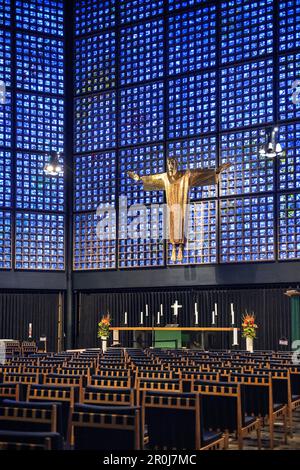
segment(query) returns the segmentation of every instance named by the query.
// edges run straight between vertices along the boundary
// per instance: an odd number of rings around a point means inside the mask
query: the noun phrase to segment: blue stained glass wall
[[[64,150],[64,9],[63,1],[51,0],[33,0],[29,2],[24,0],[0,0],[0,79],[6,86],[0,93],[0,231],[2,235],[0,243],[0,269],[35,270],[51,270],[60,271],[65,269],[65,202],[63,173],[57,179],[44,174],[44,166],[49,160],[50,152]],[[12,244],[12,233],[15,233],[15,240]],[[60,162],[62,169],[64,165],[62,156]]]
[[[75,130],[74,163],[75,173],[74,220],[81,231],[75,234],[74,268],[78,270],[172,266],[171,247],[162,241],[163,215],[158,206],[166,200],[163,190],[144,191],[142,182],[135,182],[127,175],[130,170],[141,176],[164,173],[167,157],[177,157],[181,170],[213,168],[230,161],[231,167],[220,177],[218,185],[191,188],[189,213],[189,238],[185,247],[183,264],[245,263],[250,262],[299,259],[298,240],[298,210],[300,167],[299,155],[300,141],[300,0],[220,0],[77,0],[75,30]],[[118,226],[114,243],[97,239],[97,207],[104,207],[107,203],[114,207]],[[279,140],[285,152],[276,159],[267,158],[259,153],[268,133],[276,124],[279,128]],[[129,211],[132,204],[145,204],[139,220],[145,234],[128,240],[128,228],[135,218]],[[156,228],[157,238],[150,231],[151,223]],[[154,221],[151,220],[151,203],[154,207]],[[121,195],[124,212],[118,207]],[[85,226],[90,239],[85,242]]]

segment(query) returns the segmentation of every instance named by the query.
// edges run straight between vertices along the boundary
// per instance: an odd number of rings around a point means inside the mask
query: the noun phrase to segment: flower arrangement
[[[243,316],[242,321],[242,337],[255,339],[256,337],[256,330],[258,327],[256,323],[255,322],[255,318],[254,314],[247,314],[247,313]]]
[[[101,320],[98,324],[98,338],[108,338],[110,333],[110,328],[111,322],[110,315],[108,314],[106,315],[104,315]]]

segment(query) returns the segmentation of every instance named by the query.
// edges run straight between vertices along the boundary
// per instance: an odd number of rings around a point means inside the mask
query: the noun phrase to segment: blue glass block
[[[283,126],[282,124],[279,129],[279,138],[278,140],[282,146],[284,154],[278,158],[278,190],[287,190],[300,189],[300,123],[296,123]]]
[[[221,63],[224,64],[252,59],[269,54],[273,53],[273,0],[259,0],[255,1],[249,0],[228,0],[221,3]]]
[[[17,146],[19,149],[44,151],[48,152],[53,151],[63,151],[64,133],[64,103],[63,99],[21,93],[17,93],[16,97],[17,117]]]
[[[63,26],[64,14],[63,1],[53,0],[16,0],[16,24],[17,28],[39,33],[58,36],[62,37],[64,32],[64,24]]]
[[[220,200],[220,213],[221,217],[220,224],[220,258],[222,263],[268,261],[274,260],[275,255],[274,250],[274,196],[252,196],[238,199],[226,199]]]
[[[207,7],[200,8],[196,11],[191,11],[179,14],[169,17],[169,38],[168,45],[169,75],[191,72],[199,69],[216,67],[216,5],[211,5]]]
[[[300,47],[300,0],[280,0],[279,5],[279,51],[286,51]]]
[[[116,143],[116,92],[108,92],[102,94],[79,98],[75,99],[75,152],[78,153],[102,150],[108,148],[115,147]]]
[[[279,119],[282,120],[300,118],[300,52],[279,57]]]
[[[16,212],[15,241],[15,265],[16,269],[27,270],[53,270],[57,271],[65,269],[65,226],[64,215],[45,213],[21,212],[23,213]]]
[[[171,261],[172,249],[172,245],[168,243],[168,265],[179,265],[212,264],[217,262],[217,228],[216,224],[217,216],[217,202],[213,200],[211,201],[204,201],[190,204],[188,212],[189,221],[186,236],[186,243],[184,247],[182,263],[177,261],[175,262]]]
[[[52,211],[64,211],[64,182],[63,173],[56,177],[49,176],[44,173],[44,168],[49,159],[48,155],[22,153],[18,151],[16,161],[16,205],[18,209]],[[63,160],[61,157],[60,164],[63,170]]]
[[[6,27],[10,26],[11,20],[11,0],[0,0],[0,27],[6,26]]]
[[[163,76],[163,58],[164,50],[163,33],[164,29],[163,24],[163,20],[154,20],[145,23],[121,29],[120,36],[120,81],[121,85],[132,84],[144,81],[158,79]]]
[[[10,147],[12,139],[12,124],[11,101],[11,92],[6,91],[4,99],[5,103],[2,102],[3,96],[1,93],[0,112],[0,147]]]
[[[116,86],[116,38],[114,30],[96,36],[78,39],[75,42],[76,65],[75,74],[75,86],[76,94],[90,93],[103,91]]]
[[[155,83],[121,90],[120,127],[120,142],[121,146],[129,145],[133,145],[141,143],[162,140],[164,136],[163,122],[164,116],[164,107],[163,96],[164,94],[163,83]]]
[[[233,165],[221,175],[220,182],[220,196],[226,196],[266,192],[274,190],[274,160],[269,158],[263,157],[259,154],[259,150],[266,143],[266,135],[264,129],[253,129],[246,131],[242,131],[221,135],[220,148],[221,164],[229,162]]]
[[[206,137],[202,137],[195,139],[184,140],[182,141],[169,142],[168,147],[168,157],[175,157],[178,161],[180,170],[203,168],[216,168],[217,164],[217,140],[216,136],[210,136]],[[196,187],[191,189],[190,194],[190,200],[193,201],[201,199],[216,197],[216,185],[208,185],[210,186]]]
[[[12,265],[12,228],[11,213],[6,211],[0,211],[0,231],[1,235],[0,240],[0,269],[11,269]]]
[[[209,0],[168,0],[169,7],[169,11],[173,11],[181,9],[185,9],[191,7],[207,2]]]
[[[109,227],[105,230],[106,219],[105,214],[98,215],[93,212],[91,213],[83,213],[74,215],[74,230],[73,253],[73,264],[74,270],[101,270],[114,269],[116,266],[116,218],[114,215],[107,222]]]
[[[297,194],[283,194],[279,196],[279,209],[278,220],[279,228],[278,226],[279,233],[278,237],[279,247],[279,259],[281,260],[300,259],[300,193]]]
[[[101,208],[108,204],[115,205],[116,199],[116,156],[115,152],[106,152],[99,154],[92,154],[76,156],[74,166],[75,175],[74,176],[74,206],[76,211],[84,211],[95,210],[99,207]]]
[[[139,206],[140,210],[134,207],[129,208],[125,205],[120,207],[119,214],[119,246],[118,250],[119,256],[119,268],[144,268],[164,266],[164,251],[163,228],[163,208],[156,205],[150,206]]]
[[[75,31],[76,35],[80,35],[89,34],[101,31],[101,30],[114,27],[116,23],[116,0],[77,0],[75,10]]]
[[[157,144],[135,148],[131,148],[120,150],[119,171],[119,195],[127,198],[127,203],[129,206],[135,204],[156,204],[163,203],[164,199],[164,191],[144,191],[142,182],[134,182],[127,174],[128,171],[133,171],[137,173],[141,176],[147,176],[164,172],[164,148],[162,144]]]
[[[245,127],[273,121],[273,61],[270,59],[231,67],[223,69],[221,69],[221,126],[223,130],[241,127]]]
[[[216,130],[216,72],[208,72],[191,76],[170,80],[169,85],[169,138],[185,137],[201,133],[212,132]]]
[[[27,91],[38,92],[52,94],[63,95],[64,91],[64,46],[63,41],[52,38],[45,38],[33,36],[28,34],[16,33],[16,73],[17,87]]]
[[[11,86],[11,33],[8,31],[0,30],[0,82],[4,82],[7,87]]]
[[[142,0],[144,1],[136,0],[121,0],[117,3],[119,3],[120,14],[120,18],[121,24],[130,23],[151,18],[151,17],[161,15],[163,12],[163,0]]]
[[[12,161],[11,152],[0,149],[0,207],[11,207],[12,184],[11,177],[12,167]]]

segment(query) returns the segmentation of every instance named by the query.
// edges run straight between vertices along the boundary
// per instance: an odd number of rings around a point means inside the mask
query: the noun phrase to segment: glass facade
[[[22,0],[0,0],[0,79],[5,86],[5,90],[0,97],[0,269],[40,270],[61,271],[65,269],[65,208],[64,179],[62,174],[57,178],[52,178],[44,173],[44,166],[48,162],[50,152],[64,150],[64,17],[63,2],[54,0],[34,0],[29,2]]]
[[[86,216],[107,201],[115,210],[118,223],[114,264],[107,263],[106,268],[131,268],[173,265],[170,246],[162,240],[161,216],[159,205],[165,201],[164,191],[144,191],[142,185],[130,179],[126,172],[133,171],[141,175],[157,174],[166,170],[166,157],[173,156],[178,159],[181,168],[214,168],[223,163],[231,162],[231,166],[216,185],[192,189],[188,218],[189,226],[189,239],[185,247],[183,264],[241,263],[299,258],[298,209],[299,174],[300,100],[294,99],[300,77],[300,0],[274,1],[229,0],[217,1],[193,0],[163,0],[123,1],[78,0],[76,4],[76,86],[74,91],[76,116],[75,129],[75,147],[76,187],[74,220]],[[279,125],[279,139],[285,153],[276,159],[266,158],[259,153],[269,131],[274,125]],[[140,237],[127,239],[135,213],[139,216],[139,226],[145,229]],[[81,267],[75,262],[75,269],[105,269],[103,262],[90,261],[90,253]],[[85,233],[76,233],[76,255],[82,260],[85,256],[82,246]],[[105,254],[105,244],[93,241],[95,250]],[[156,206],[156,224],[151,220],[150,205]],[[107,259],[111,259],[112,245],[107,245]],[[90,152],[104,149],[105,153],[93,156]],[[149,230],[153,225],[157,231],[156,239]],[[78,127],[77,120],[82,114],[83,120]]]

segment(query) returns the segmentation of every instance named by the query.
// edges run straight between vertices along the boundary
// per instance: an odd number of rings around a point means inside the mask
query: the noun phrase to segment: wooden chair
[[[196,450],[225,449],[227,445],[224,436],[220,433],[206,433],[201,425],[200,397],[196,394],[184,393],[179,393],[175,394],[161,391],[142,391],[142,417],[143,435],[145,435],[145,427],[146,425],[148,436],[148,446],[153,450],[171,450],[176,449],[183,450],[187,449]]]
[[[258,448],[261,449],[261,420],[257,418],[246,415],[244,401],[244,392],[240,384],[206,382],[200,381],[194,381],[192,385],[192,392],[200,393],[203,400],[204,420],[205,426],[214,430],[219,429],[227,433],[236,432],[239,449],[243,450],[243,439],[255,430],[257,434]]]
[[[0,428],[3,430],[21,431],[23,432],[27,431],[48,432],[57,432],[57,408],[55,404],[47,404],[43,403],[43,405],[24,402],[11,402],[5,401],[0,406]]]
[[[70,417],[69,428],[69,443],[74,445],[75,450],[137,450],[141,449],[140,416],[140,412],[138,408],[134,407],[104,407],[85,405],[76,405]]]
[[[274,403],[273,390],[273,383],[271,374],[266,375],[258,374],[231,374],[230,381],[236,383],[240,383],[246,385],[245,389],[246,403],[246,412],[250,415],[254,415],[263,418],[264,421],[268,417],[270,434],[270,448],[274,449],[274,428],[276,418],[282,418],[284,429],[284,442],[287,443],[287,405],[283,403]]]
[[[182,381],[178,379],[158,380],[160,379],[145,379],[139,378],[136,382],[137,404],[138,405],[140,404],[141,396],[141,391],[161,391],[178,393],[182,393],[183,391],[182,385]]]
[[[62,404],[62,409],[63,431],[65,437],[67,436],[68,424],[69,416],[74,406],[74,403],[79,401],[79,387],[74,386],[70,386],[62,385],[64,386],[52,385],[29,385],[27,392],[27,402],[56,402]]]

